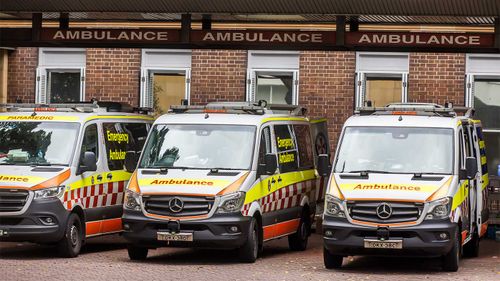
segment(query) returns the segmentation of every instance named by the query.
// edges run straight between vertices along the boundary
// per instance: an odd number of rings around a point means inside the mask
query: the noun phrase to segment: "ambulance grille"
[[[421,203],[388,202],[371,202],[359,201],[357,202],[348,202],[347,205],[349,214],[352,219],[360,221],[380,223],[392,223],[409,222],[418,220],[422,213],[424,205]],[[390,216],[385,219],[380,218],[377,213],[377,208],[382,204],[386,204],[390,206],[391,212]]]
[[[25,190],[0,190],[0,213],[13,212],[17,212],[21,211],[27,202],[29,197],[29,192]]]
[[[174,217],[178,217],[195,216],[206,215],[210,212],[214,204],[215,197],[204,197],[182,196],[153,195],[152,195],[143,196],[144,209],[151,214]],[[182,208],[179,208],[179,202],[182,202]]]

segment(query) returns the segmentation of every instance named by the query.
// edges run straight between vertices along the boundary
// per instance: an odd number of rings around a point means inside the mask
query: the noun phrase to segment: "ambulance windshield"
[[[80,125],[76,123],[50,122],[0,122],[0,165],[42,165],[46,166],[53,165],[69,165]]]
[[[256,126],[230,125],[158,125],[153,128],[144,150],[144,154],[141,161],[140,168],[176,168],[199,169],[223,169],[246,170],[250,169],[253,151]]]
[[[453,174],[453,130],[448,128],[426,128],[404,127],[348,127],[345,131],[335,165],[335,172],[340,173],[359,172],[363,171],[385,173],[410,173],[433,174]]]

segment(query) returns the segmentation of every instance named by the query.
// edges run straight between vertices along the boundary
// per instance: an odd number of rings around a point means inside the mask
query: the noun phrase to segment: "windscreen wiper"
[[[52,166],[52,164],[51,163],[47,163],[33,162],[29,162],[31,163],[26,163],[29,165],[33,167],[40,166]]]
[[[354,171],[349,171],[345,173],[360,173],[361,175],[366,174],[366,175],[372,173],[378,173],[387,174],[391,173],[387,171],[373,170],[358,170]]]
[[[370,173],[379,173],[388,174],[390,173],[386,171],[368,170],[357,170],[355,171],[348,171],[341,174],[340,173],[340,178],[346,179],[350,178],[363,179],[368,179]],[[359,173],[358,175],[354,175],[352,174],[357,174],[355,173]]]
[[[412,178],[412,180],[421,180],[434,181],[438,181],[442,180],[445,174],[441,173],[428,172],[423,173],[419,172],[420,173],[412,173],[414,174]],[[439,176],[434,176],[437,175]]]

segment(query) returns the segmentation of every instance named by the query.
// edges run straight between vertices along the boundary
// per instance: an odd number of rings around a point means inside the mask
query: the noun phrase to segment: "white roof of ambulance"
[[[215,113],[208,113],[208,119],[205,113],[170,113],[160,116],[155,122],[155,124],[214,124],[237,125],[259,125],[269,120],[278,119],[286,119],[292,121],[307,121],[306,117],[297,116],[293,116],[286,114],[264,114],[262,115],[254,114]]]
[[[455,117],[429,116],[400,115],[399,115],[353,115],[345,122],[344,127],[355,126],[362,126],[399,127],[420,127],[443,128],[456,128],[458,123],[459,119]],[[398,120],[402,117],[401,121]]]

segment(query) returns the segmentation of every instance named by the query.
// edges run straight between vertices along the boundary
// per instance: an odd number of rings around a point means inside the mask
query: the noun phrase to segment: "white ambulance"
[[[488,217],[486,201],[488,180],[484,142],[480,122],[471,118],[471,109],[463,116],[457,116],[456,110],[449,105],[444,107],[433,104],[393,104],[382,108],[362,108],[345,122],[335,158],[327,192],[323,224],[324,248],[324,263],[327,268],[337,268],[342,266],[343,257],[350,255],[372,255],[391,256],[400,255],[441,257],[443,270],[457,271],[462,250],[468,256],[478,256],[479,240],[486,232]],[[327,157],[320,156],[319,174],[329,174]]]
[[[119,232],[122,228],[121,220],[124,191],[131,174],[123,169],[126,152],[131,151],[140,152],[147,136],[148,129],[153,120],[149,115],[132,113],[132,109],[122,104],[108,102],[106,103],[33,105],[35,104],[7,104],[1,105],[4,111],[0,115],[0,241],[23,241],[47,244],[57,244],[61,254],[66,257],[77,257],[85,238]]]
[[[287,236],[291,250],[305,250],[317,203],[323,196],[322,181],[315,169],[316,143],[320,151],[327,151],[328,141],[324,139],[326,132],[318,133],[313,139],[312,131],[324,124],[324,120],[315,121],[313,126],[300,107],[255,105],[247,103],[217,103],[204,106],[183,106],[173,107],[172,113],[164,115],[156,120],[150,133],[137,168],[129,183],[125,199],[123,220],[124,236],[130,243],[128,249],[129,257],[134,260],[145,259],[149,249],[168,246],[238,249],[241,260],[245,262],[254,262],[262,248],[263,242]],[[128,154],[127,159],[134,159],[133,154]]]

